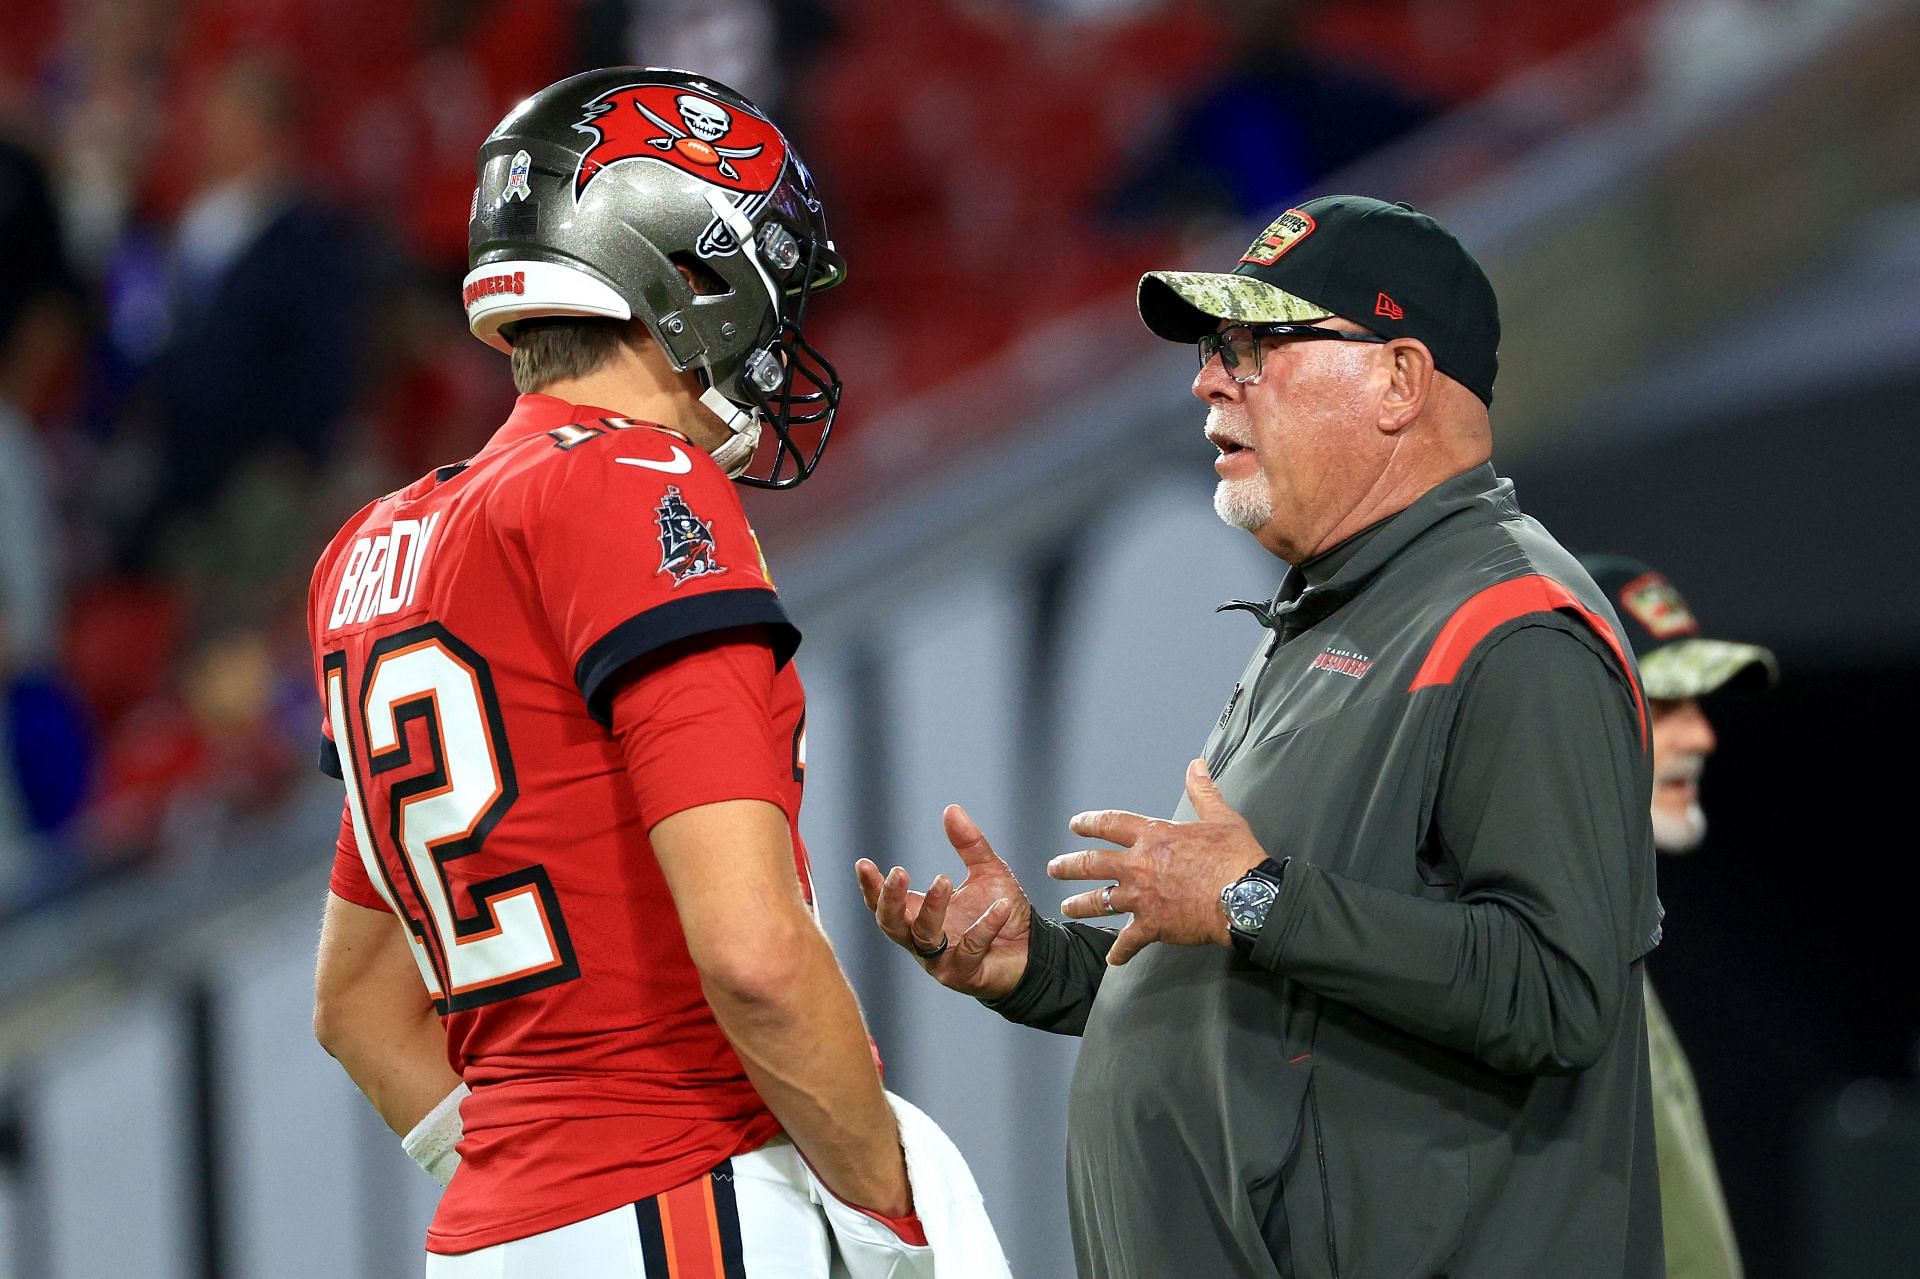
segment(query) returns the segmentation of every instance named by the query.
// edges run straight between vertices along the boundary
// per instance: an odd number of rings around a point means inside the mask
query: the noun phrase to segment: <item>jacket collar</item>
[[[1262,603],[1231,599],[1215,611],[1242,610],[1251,612],[1267,628],[1282,631],[1283,638],[1311,626],[1352,598],[1386,565],[1416,541],[1442,525],[1455,522],[1485,523],[1519,514],[1512,481],[1498,476],[1489,461],[1443,481],[1402,511],[1379,522],[1289,572],[1270,601]]]

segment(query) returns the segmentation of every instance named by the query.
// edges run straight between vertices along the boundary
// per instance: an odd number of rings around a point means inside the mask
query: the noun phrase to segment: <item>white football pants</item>
[[[778,1138],[763,1148],[734,1158],[707,1176],[643,1201],[538,1234],[457,1255],[427,1254],[425,1279],[824,1279],[848,1273],[837,1265],[827,1217],[815,1196],[804,1163],[789,1141]],[[880,1252],[901,1252],[899,1269],[882,1260],[879,1274],[918,1275],[930,1261],[927,1249],[904,1247],[880,1224],[861,1218],[853,1228],[869,1236]]]

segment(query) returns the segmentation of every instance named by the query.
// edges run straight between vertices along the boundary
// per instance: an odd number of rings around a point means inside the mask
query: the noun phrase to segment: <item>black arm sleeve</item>
[[[1106,970],[1106,957],[1117,934],[1112,930],[1074,922],[1052,920],[1035,915],[1030,935],[1028,964],[1017,988],[1003,999],[982,1001],[986,1006],[1011,1021],[1045,1031],[1080,1036]]]
[[[1255,959],[1324,995],[1509,1073],[1567,1073],[1593,1065],[1611,1040],[1632,963],[1653,946],[1658,927],[1649,818],[1651,776],[1636,703],[1626,675],[1582,633],[1549,625],[1528,625],[1495,640],[1471,671],[1452,725],[1434,815],[1434,832],[1460,875],[1456,901],[1421,899],[1338,876],[1295,859]]]

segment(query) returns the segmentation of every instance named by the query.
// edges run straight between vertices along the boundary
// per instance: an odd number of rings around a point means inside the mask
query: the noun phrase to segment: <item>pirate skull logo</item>
[[[732,130],[731,115],[719,105],[691,94],[682,94],[674,100],[683,121],[695,136],[709,143],[717,142]]]
[[[739,180],[740,174],[731,161],[751,159],[764,149],[764,143],[742,148],[716,145],[733,130],[732,115],[719,104],[692,94],[681,94],[673,101],[683,126],[675,125],[640,101],[635,101],[635,108],[666,136],[647,139],[647,144],[661,151],[675,151],[693,164],[716,169],[719,174],[731,180]]]

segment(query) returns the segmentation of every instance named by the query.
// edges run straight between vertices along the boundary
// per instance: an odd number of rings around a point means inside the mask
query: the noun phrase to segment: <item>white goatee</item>
[[[1689,853],[1701,846],[1707,832],[1707,821],[1700,803],[1696,800],[1680,815],[1658,805],[1654,806],[1651,812],[1655,848],[1662,853]],[[1706,759],[1705,755],[1691,754],[1675,760],[1657,772],[1655,779],[1656,788],[1671,782],[1685,782],[1697,788],[1703,775]]]
[[[1222,479],[1216,487],[1213,504],[1217,516],[1228,525],[1251,532],[1263,527],[1273,518],[1272,504],[1264,475],[1257,473],[1237,479]]]
[[[1223,479],[1217,485],[1213,502],[1216,515],[1228,525],[1247,531],[1254,531],[1266,525],[1273,518],[1272,501],[1264,474],[1257,471],[1252,475],[1233,480]],[[1230,415],[1217,404],[1208,409],[1206,428],[1210,435],[1217,434],[1245,447],[1250,444],[1250,432],[1243,418],[1233,418],[1230,426]]]
[[[1659,852],[1673,854],[1694,852],[1703,842],[1707,831],[1707,823],[1702,807],[1696,803],[1689,807],[1685,814],[1677,815],[1656,808],[1651,812],[1654,843]]]

